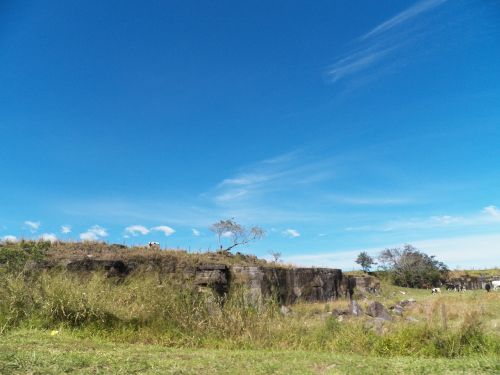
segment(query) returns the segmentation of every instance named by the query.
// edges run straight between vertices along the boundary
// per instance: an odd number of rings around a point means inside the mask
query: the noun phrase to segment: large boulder
[[[389,312],[384,306],[384,305],[377,301],[375,301],[368,305],[367,309],[366,314],[375,318],[380,318],[386,321],[390,321],[393,319],[392,318]]]

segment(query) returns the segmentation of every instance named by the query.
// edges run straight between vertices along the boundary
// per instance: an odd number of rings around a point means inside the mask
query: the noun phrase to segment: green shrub
[[[0,268],[2,272],[7,272],[16,273],[23,269],[28,261],[38,262],[44,259],[46,254],[52,244],[47,241],[21,241],[18,243],[8,243],[0,244]]]

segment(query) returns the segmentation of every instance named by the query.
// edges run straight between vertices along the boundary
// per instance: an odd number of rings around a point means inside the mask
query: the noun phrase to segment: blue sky
[[[193,251],[217,248],[216,239],[207,227],[219,219],[232,217],[246,225],[261,225],[267,232],[266,238],[241,250],[266,257],[270,251],[281,251],[285,260],[296,264],[353,268],[355,255],[362,249],[374,254],[385,247],[411,243],[447,262],[452,267],[500,266],[500,6],[498,1],[446,0],[396,1],[255,1],[247,2],[153,1],[17,2],[6,0],[0,6],[0,238],[94,239],[137,245],[152,241]]]

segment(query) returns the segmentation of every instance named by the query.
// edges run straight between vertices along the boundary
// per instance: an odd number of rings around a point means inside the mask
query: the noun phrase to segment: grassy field
[[[413,298],[417,302],[404,313],[417,319],[420,323],[412,324],[400,319],[388,324],[384,333],[376,334],[364,328],[367,318],[349,318],[341,323],[326,316],[330,310],[347,308],[348,301],[293,305],[290,317],[260,315],[264,324],[259,327],[248,325],[239,326],[243,331],[238,334],[234,331],[237,324],[234,320],[226,323],[234,326],[224,334],[228,337],[192,333],[192,339],[171,336],[166,327],[164,333],[147,326],[133,329],[117,326],[116,330],[102,329],[96,326],[75,326],[59,321],[48,325],[38,318],[25,320],[19,326],[4,330],[0,337],[0,374],[49,374],[70,373],[93,374],[195,374],[375,374],[500,374],[500,309],[500,293],[486,293],[482,291],[463,293],[444,293],[440,296],[430,295],[429,291],[403,288],[385,285],[383,293],[373,298],[387,305],[402,299]],[[457,332],[467,333],[468,327],[472,327],[474,332],[456,336]],[[436,346],[443,345],[445,352],[434,351]],[[467,321],[473,316],[480,317],[479,325],[477,320]],[[468,350],[452,352],[454,347]],[[362,307],[369,301],[359,300]],[[447,308],[443,316],[442,305]],[[254,337],[258,332],[263,337]],[[428,351],[422,350],[427,345]]]
[[[125,278],[108,277],[105,272],[68,272],[64,268],[42,269],[33,267],[33,261],[43,260],[46,254],[33,243],[26,249],[4,248],[0,255],[0,314],[0,374],[95,373],[243,373],[333,373],[374,374],[463,373],[467,374],[500,373],[500,293],[481,290],[458,293],[445,291],[433,296],[430,291],[397,287],[382,281],[382,292],[375,295],[356,292],[354,297],[365,312],[371,302],[378,301],[388,308],[411,298],[413,302],[406,304],[402,315],[392,314],[392,321],[379,321],[367,315],[357,317],[338,313],[349,309],[349,301],[344,299],[323,303],[297,303],[284,313],[276,299],[270,299],[261,304],[252,303],[244,286],[235,286],[225,298],[218,297],[209,290],[199,290],[184,279],[166,278],[154,271],[133,273]]]
[[[54,374],[67,373],[92,374],[269,374],[440,374],[498,374],[500,370],[500,358],[492,356],[481,356],[451,359],[435,358],[396,357],[388,358],[316,351],[276,350],[228,350],[168,348],[159,345],[143,344],[119,344],[92,338],[78,338],[70,333],[62,332],[52,337],[50,331],[32,330],[16,330],[2,337],[0,344],[0,374]]]

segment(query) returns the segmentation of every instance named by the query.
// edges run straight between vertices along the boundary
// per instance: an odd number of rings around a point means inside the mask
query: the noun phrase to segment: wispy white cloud
[[[239,173],[225,179],[217,185],[209,195],[213,196],[214,203],[218,205],[226,207],[230,206],[235,207],[235,204],[246,203],[248,208],[256,208],[256,203],[255,198],[262,202],[262,198],[274,193],[279,193],[296,188],[302,185],[310,185],[334,178],[331,159],[316,159],[298,152],[288,153],[278,157],[261,161],[247,167]]]
[[[196,237],[199,237],[201,234],[202,233],[198,230],[194,228],[192,228],[192,235]]]
[[[150,230],[144,226],[140,225],[132,225],[125,228],[125,231],[133,236],[141,235],[145,235],[151,232],[150,231]]]
[[[215,200],[220,203],[232,201],[239,199],[247,195],[248,191],[243,189],[237,189],[235,190],[230,190],[220,194],[215,197]]]
[[[379,197],[371,195],[372,196],[350,196],[336,195],[334,194],[327,197],[334,202],[343,204],[352,205],[380,206],[389,205],[402,205],[416,202],[413,198],[405,197],[393,197],[383,196]]]
[[[56,242],[58,240],[56,235],[53,233],[44,233],[39,236],[40,240],[52,242]]]
[[[373,47],[367,48],[350,54],[334,63],[329,69],[328,74],[332,82],[334,83],[345,77],[352,75],[374,65],[381,60],[395,48],[395,47],[380,49],[378,45]]]
[[[272,175],[258,174],[243,174],[233,178],[224,179],[219,185],[222,186],[230,185],[243,186],[264,182],[274,177]]]
[[[460,216],[441,215],[443,216],[431,216],[429,221],[432,222],[444,225],[454,224],[456,223],[460,223],[464,221],[464,218]]]
[[[422,0],[394,16],[381,23],[355,41],[353,47],[342,56],[338,57],[336,61],[331,65],[327,72],[330,79],[333,83],[354,75],[371,68],[378,66],[397,50],[404,46],[416,41],[423,32],[412,30],[411,36],[407,33],[401,33],[397,28],[409,23],[413,19],[434,8],[444,3],[447,0]],[[379,69],[381,72],[387,69]]]
[[[1,240],[5,242],[17,242],[18,240],[16,236],[12,235],[6,235],[2,237]]]
[[[24,222],[25,226],[33,233],[34,233],[39,229],[41,224],[40,222],[36,222],[27,220],[27,221]]]
[[[395,27],[403,23],[408,21],[413,18],[425,12],[430,10],[435,7],[447,1],[445,0],[424,0],[418,2],[412,6],[403,11],[399,13],[395,16],[383,22],[361,37],[361,39],[365,39],[373,37],[386,32]]]
[[[84,241],[97,241],[103,238],[108,236],[108,233],[106,229],[101,227],[98,225],[94,225],[85,232],[81,233],[80,235],[80,239]]]
[[[91,217],[95,220],[111,220],[126,227],[131,222],[152,221],[191,228],[207,227],[217,220],[234,217],[237,221],[245,225],[269,225],[292,226],[297,222],[322,221],[331,214],[323,210],[324,193],[319,194],[319,190],[336,179],[340,169],[352,160],[351,156],[345,157],[336,155],[325,157],[316,147],[314,153],[309,150],[302,150],[286,153],[273,158],[263,160],[241,167],[238,171],[228,174],[212,187],[206,187],[204,191],[191,197],[161,198],[153,197],[147,200],[133,201],[110,199],[99,201],[68,202],[60,206],[65,214]],[[297,197],[292,199],[283,199],[284,196]],[[359,153],[354,157],[359,158]]]
[[[157,226],[150,229],[153,231],[158,231],[163,232],[165,236],[169,236],[176,232],[175,231],[173,228],[165,225],[159,225],[161,226]]]
[[[491,217],[496,219],[500,219],[500,209],[493,205],[492,205],[485,207],[483,210],[483,212]]]
[[[282,232],[285,236],[287,236],[291,238],[295,238],[300,236],[301,235],[297,230],[293,229],[287,229]]]
[[[61,233],[66,234],[71,233],[72,229],[73,228],[69,225],[62,225],[60,231],[61,229]]]
[[[445,215],[416,218],[406,218],[398,220],[391,220],[381,224],[373,225],[362,225],[354,227],[348,227],[344,229],[347,231],[382,231],[386,232],[393,231],[399,231],[420,229],[422,230],[440,228],[457,228],[483,226],[499,223],[500,217],[500,210],[495,206],[487,206],[479,212],[461,215]]]

